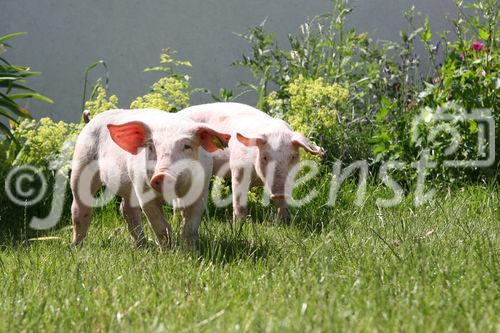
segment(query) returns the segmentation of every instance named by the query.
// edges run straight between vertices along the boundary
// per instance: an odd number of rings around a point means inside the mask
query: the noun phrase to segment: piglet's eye
[[[192,149],[192,146],[187,144],[184,145],[184,150]]]

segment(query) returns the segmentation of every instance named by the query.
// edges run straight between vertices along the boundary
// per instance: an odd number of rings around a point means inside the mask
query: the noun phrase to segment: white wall
[[[31,86],[55,100],[55,105],[30,102],[31,111],[37,117],[48,116],[69,121],[79,119],[84,68],[98,59],[103,59],[109,64],[111,92],[119,95],[123,107],[127,107],[131,99],[146,92],[149,85],[158,77],[154,74],[141,72],[144,67],[157,65],[161,48],[167,47],[176,48],[181,59],[188,59],[193,63],[192,73],[194,86],[208,88],[216,92],[222,87],[233,88],[237,82],[247,77],[243,71],[229,65],[248,50],[247,45],[231,32],[246,32],[248,27],[258,24],[268,16],[267,29],[276,32],[281,44],[285,47],[287,33],[296,31],[308,16],[313,16],[329,9],[331,4],[326,0],[90,0],[0,0],[0,35],[25,30],[29,35],[15,39],[15,48],[4,56],[17,64],[30,65],[33,70],[42,71],[43,76],[31,79]],[[413,4],[421,11],[429,15],[433,28],[442,29],[449,26],[445,20],[445,14],[454,11],[452,0],[358,0],[353,3],[356,8],[351,21],[360,31],[370,31],[380,39],[397,39],[400,28],[405,26],[402,11]],[[195,103],[210,101],[209,97],[197,96]],[[253,103],[253,96],[247,96],[244,101]]]

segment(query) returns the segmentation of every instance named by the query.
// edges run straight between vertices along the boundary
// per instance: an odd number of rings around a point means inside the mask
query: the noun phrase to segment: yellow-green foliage
[[[184,66],[185,67],[192,67],[191,63],[186,60],[178,60],[174,58],[176,52],[168,48],[163,50],[159,60],[162,66],[145,68],[145,71],[155,71],[164,72],[165,76],[152,85],[151,90],[148,94],[138,97],[131,103],[130,108],[134,109],[145,108],[155,108],[170,112],[175,112],[189,106],[191,92],[190,75],[182,75],[174,73],[174,67]]]
[[[160,57],[160,64],[166,64],[166,66],[149,67],[145,68],[145,71],[161,71],[166,72],[173,73],[173,68],[179,66],[192,67],[192,64],[187,60],[180,60],[173,58],[177,53],[176,51],[169,48],[163,48]]]
[[[71,155],[72,151],[73,143],[83,126],[82,124],[66,123],[62,121],[56,122],[49,118],[43,118],[39,120],[24,120],[16,127],[13,133],[16,138],[22,146],[22,147],[12,165],[31,164],[45,171],[49,166],[49,162],[57,161],[68,160],[67,156],[62,159],[60,155],[62,150],[67,155]],[[70,144],[64,145],[65,141]]]
[[[153,84],[151,92],[141,97],[138,97],[131,103],[130,108],[134,109],[147,108],[155,108],[170,112],[179,110],[189,106],[190,92],[190,84],[187,80],[187,76],[185,79],[170,76],[161,78],[160,80]]]
[[[329,84],[324,82],[323,78],[307,79],[301,75],[285,89],[289,96],[288,107],[284,115],[285,120],[287,120],[294,129],[306,134],[310,134],[315,132],[323,133],[334,127],[337,121],[338,107],[340,104],[346,102],[349,95],[348,90],[337,84]],[[269,105],[274,109],[278,110],[284,107],[284,101],[277,98],[276,92],[269,95]]]
[[[109,110],[118,108],[118,98],[116,95],[112,95],[108,99],[106,90],[100,85],[95,88],[95,90],[91,99],[85,102],[85,109],[90,111],[90,117],[92,118],[96,115],[100,113]]]
[[[214,176],[212,179],[213,183],[212,188],[216,188],[219,192],[220,198],[225,198],[232,194],[231,183],[229,179]],[[254,187],[249,189],[248,194],[248,203],[259,204],[262,200],[262,190]]]

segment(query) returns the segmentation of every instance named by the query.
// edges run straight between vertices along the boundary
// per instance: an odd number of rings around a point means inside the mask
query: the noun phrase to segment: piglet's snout
[[[286,185],[286,180],[282,177],[279,177],[275,178],[271,187],[271,199],[284,199],[288,196],[289,192]]]
[[[160,193],[163,193],[163,190],[166,185],[170,184],[171,186],[175,184],[176,178],[171,175],[167,173],[163,172],[160,172],[153,175],[150,181],[150,183],[153,189]]]

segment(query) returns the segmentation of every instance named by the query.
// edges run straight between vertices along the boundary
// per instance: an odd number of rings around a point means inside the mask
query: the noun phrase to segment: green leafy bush
[[[118,97],[115,95],[107,96],[107,90],[99,84],[97,84],[90,97],[90,99],[85,102],[85,109],[89,111],[91,118],[100,113],[105,111],[118,108]]]
[[[190,85],[187,80],[182,80],[175,77],[163,77],[152,85],[151,92],[141,97],[137,97],[130,105],[131,109],[150,108],[155,108],[170,112],[175,112],[189,106],[190,96],[188,92]]]
[[[309,20],[301,26],[299,32],[289,35],[289,49],[282,49],[275,40],[274,34],[264,31],[264,23],[241,35],[251,46],[252,52],[234,64],[250,69],[256,83],[242,83],[259,94],[258,107],[264,111],[287,120],[299,130],[304,130],[319,143],[328,148],[327,162],[338,158],[348,163],[358,159],[368,159],[375,169],[384,161],[399,161],[410,165],[420,159],[423,151],[431,151],[430,160],[440,164],[448,158],[477,158],[477,124],[473,122],[454,122],[463,150],[453,157],[445,154],[452,139],[438,119],[414,126],[415,118],[445,110],[452,115],[460,115],[455,105],[463,106],[468,113],[475,108],[485,108],[492,111],[497,124],[499,123],[498,98],[500,85],[498,77],[498,6],[495,0],[474,0],[468,4],[456,0],[458,17],[451,21],[456,38],[450,38],[448,32],[433,33],[428,17],[420,21],[414,7],[404,12],[410,31],[402,30],[400,42],[374,42],[368,33],[359,33],[353,28],[347,28],[349,15],[352,11],[347,0],[332,0],[332,10]],[[328,87],[338,85],[349,92],[346,98],[341,98],[332,105],[309,89],[313,82],[321,82]],[[438,167],[442,179],[455,179],[457,172],[466,175],[468,171],[447,171]],[[432,142],[423,136],[441,130],[442,134],[432,136]],[[416,51],[419,43],[423,47],[424,53]],[[415,176],[415,172],[407,175],[409,180]],[[297,103],[297,96],[302,96],[301,103]]]
[[[67,175],[70,169],[74,146],[74,142],[83,125],[84,124],[69,124],[61,121],[57,123],[49,118],[43,118],[39,120],[22,120],[12,133],[18,143],[13,142],[0,141],[0,179],[5,183],[7,173],[14,167],[26,165],[33,166],[40,171],[41,175],[32,174],[32,179],[26,182],[20,182],[21,186],[28,186],[25,190],[33,193],[33,197],[39,194],[43,195],[36,204],[20,207],[9,199],[5,191],[0,194],[0,200],[4,203],[0,209],[0,215],[5,219],[1,227],[2,231],[18,236],[24,233],[33,235],[37,232],[26,227],[26,223],[30,221],[32,216],[44,217],[48,215],[52,207],[52,203],[55,187],[55,180],[58,172]],[[71,196],[68,188],[66,188],[63,207],[64,221],[68,221],[69,207]],[[13,189],[17,188],[17,181],[22,180],[16,171],[10,183],[4,185]],[[41,174],[47,186],[42,186]],[[28,175],[25,168],[21,174]],[[18,213],[22,210],[22,216]],[[13,192],[17,193],[18,189]]]
[[[8,121],[10,129],[5,122],[0,122],[0,130],[6,137],[0,136],[0,178],[3,185],[8,186],[13,184],[6,184],[6,176],[13,167],[25,164],[30,164],[38,168],[43,172],[51,188],[54,173],[48,169],[61,167],[69,169],[69,158],[56,157],[59,151],[68,149],[70,155],[72,150],[68,145],[64,146],[63,142],[67,139],[71,132],[77,132],[76,128],[62,122],[56,123],[47,118],[38,121],[28,119],[32,117],[29,111],[18,104],[20,99],[36,99],[51,103],[51,100],[37,93],[26,85],[26,78],[33,76],[40,75],[40,73],[30,71],[28,67],[13,65],[3,58],[3,53],[11,46],[6,41],[25,33],[17,33],[0,37],[0,117]],[[3,204],[0,208],[0,216],[2,216],[2,232],[12,231],[16,236],[20,233],[19,228],[27,228],[23,225],[31,215],[46,216],[49,206],[50,196],[46,195],[41,202],[33,207],[24,207],[24,221],[20,215],[18,206],[11,202],[7,195],[6,191],[1,191],[0,200]],[[52,161],[57,161],[60,165],[50,165]],[[40,188],[41,182],[35,184]]]
[[[467,113],[481,109],[489,110],[496,123],[496,163],[492,165],[493,170],[498,167],[500,152],[499,137],[500,111],[498,107],[500,103],[500,79],[498,75],[500,68],[500,35],[498,27],[499,7],[495,0],[477,0],[463,7],[469,9],[469,16],[463,10],[459,10],[457,18],[452,21],[457,40],[448,43],[449,52],[441,69],[431,82],[426,83],[427,87],[420,95],[423,105],[433,108],[442,107],[446,108],[448,102],[450,101],[464,108]],[[469,159],[476,159],[480,158],[477,151],[477,138],[478,124],[472,120],[454,127],[462,133],[461,139],[467,150],[461,154],[467,154]],[[463,5],[462,1],[458,1],[459,9]],[[440,159],[442,155],[435,157]]]
[[[443,65],[430,82],[426,82],[426,89],[419,94],[424,106],[438,106],[449,101],[454,101],[469,110],[476,108],[494,109],[498,107],[500,83],[498,76],[498,70],[500,69],[499,52],[500,33],[497,27],[499,15],[499,8],[497,2],[493,0],[476,0],[471,4],[464,6],[462,1],[458,1],[458,17],[452,21],[454,32],[457,37],[456,41],[447,41],[445,59]],[[465,12],[463,6],[472,11],[468,16]]]
[[[28,164],[36,166],[42,171],[47,173],[49,169],[64,168],[64,170],[69,170],[69,162],[72,156],[73,146],[77,136],[81,130],[83,126],[82,124],[66,123],[62,121],[56,122],[49,118],[43,118],[39,120],[23,120],[16,128],[13,133],[14,137],[22,144],[22,148],[15,156],[11,156],[13,166]],[[66,165],[56,165],[50,163],[52,162],[61,161],[65,161]]]
[[[283,101],[284,105],[277,115],[298,123],[294,118],[299,116],[297,111],[290,111],[290,86],[300,78],[313,81],[321,78],[326,86],[338,85],[348,91],[348,97],[340,99],[331,110],[332,120],[326,122],[337,121],[337,137],[331,131],[323,136],[322,145],[331,148],[327,152],[327,160],[331,162],[336,157],[348,161],[370,158],[370,147],[366,144],[372,134],[374,124],[373,117],[381,108],[382,96],[386,96],[401,106],[401,114],[412,104],[418,92],[413,83],[417,81],[419,61],[414,57],[413,42],[417,34],[402,33],[403,43],[374,43],[368,33],[358,33],[354,28],[347,28],[348,17],[352,10],[349,6],[349,1],[332,0],[332,11],[312,18],[302,25],[298,33],[289,35],[289,49],[281,49],[274,39],[274,35],[265,32],[263,25],[251,28],[248,34],[241,35],[252,46],[252,54],[234,64],[250,69],[257,84],[243,83],[254,90],[259,94],[258,107],[267,112],[274,113],[276,109],[273,100]],[[314,109],[304,110],[300,113],[307,118],[315,118],[316,109],[332,107],[319,100]],[[397,51],[402,60],[401,65],[396,62],[390,54]],[[288,118],[287,112],[298,115]],[[324,120],[324,115],[316,118]],[[269,92],[272,86],[275,92]],[[319,132],[326,130],[322,128]]]
[[[190,82],[190,76],[185,74],[178,74],[174,72],[174,68],[180,66],[191,67],[191,62],[184,60],[177,60],[173,58],[175,52],[169,49],[164,49],[160,57],[160,63],[165,66],[151,67],[146,68],[145,71],[158,71],[166,74],[151,86],[151,91],[147,94],[137,98],[131,103],[130,108],[134,109],[145,108],[155,108],[170,112],[175,112],[189,106],[189,102],[192,91]]]
[[[498,71],[500,67],[498,46],[499,36],[495,23],[498,19],[498,7],[495,1],[477,0],[465,7],[461,1],[457,1],[458,17],[451,22],[457,39],[449,42],[446,33],[439,33],[440,41],[432,46],[433,33],[427,19],[421,31],[420,39],[428,53],[429,62],[434,63],[436,58],[443,58],[443,66],[437,65],[435,71],[423,80],[423,87],[419,93],[412,108],[400,117],[394,117],[397,104],[384,97],[382,110],[376,115],[377,123],[372,140],[375,161],[398,160],[411,164],[419,160],[423,151],[429,151],[429,161],[437,163],[437,167],[430,173],[436,178],[449,180],[464,179],[477,176],[478,169],[459,170],[443,167],[446,160],[480,160],[486,157],[483,153],[488,147],[481,149],[478,145],[479,123],[474,120],[462,121],[472,112],[479,109],[488,109],[496,123],[496,137],[499,137],[498,126],[499,121],[498,98],[500,86]],[[497,141],[496,154],[496,161],[486,173],[493,173],[491,169],[497,169],[499,145]],[[457,120],[449,122],[442,119],[443,116],[456,118]],[[458,142],[457,150],[453,153],[448,149]],[[464,12],[464,8],[473,11],[468,15]]]
[[[36,99],[51,103],[50,99],[37,93],[32,89],[28,88],[25,84],[25,79],[32,76],[40,75],[42,73],[30,71],[29,67],[13,65],[3,58],[2,54],[8,50],[11,46],[5,42],[20,35],[24,35],[26,33],[16,33],[0,37],[0,117],[10,122],[11,126],[15,126],[18,122],[18,118],[31,118],[29,111],[18,104],[16,100],[23,99]],[[9,137],[13,138],[10,130],[8,126],[0,121],[0,131]]]
[[[347,101],[349,94],[348,90],[342,87],[338,84],[327,84],[322,77],[314,79],[307,79],[300,75],[285,90],[287,97],[286,99],[280,99],[277,92],[273,92],[269,95],[268,102],[272,113],[280,115],[296,130],[306,134],[329,152],[335,151],[338,144],[337,139],[340,128],[338,124],[338,108]]]

